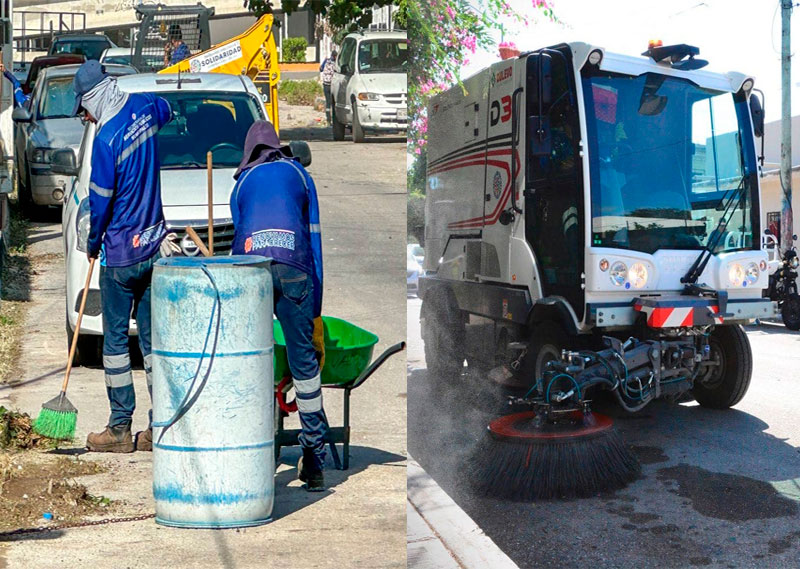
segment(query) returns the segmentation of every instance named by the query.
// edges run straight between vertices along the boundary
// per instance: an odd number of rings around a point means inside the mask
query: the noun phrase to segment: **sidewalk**
[[[491,541],[475,523],[409,455],[407,473],[407,556],[409,569],[480,569],[488,567],[495,569],[519,569],[517,565]]]

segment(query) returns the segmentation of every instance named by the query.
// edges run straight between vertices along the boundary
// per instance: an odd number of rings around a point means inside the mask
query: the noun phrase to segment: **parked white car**
[[[354,142],[363,142],[366,133],[405,133],[407,128],[407,86],[408,42],[406,32],[358,32],[350,34],[343,40],[331,84],[333,103],[332,129],[334,140],[343,140],[346,126],[351,128]]]
[[[176,234],[184,255],[194,256],[200,253],[184,231],[191,225],[205,242],[208,234],[206,152],[211,150],[213,157],[214,254],[229,255],[234,231],[229,204],[234,183],[233,174],[241,161],[246,133],[254,121],[267,117],[260,95],[249,78],[226,74],[196,73],[189,76],[145,74],[120,77],[118,86],[125,92],[153,92],[166,99],[172,108],[175,118],[158,133],[162,200],[168,230]],[[96,125],[87,122],[77,159],[70,149],[54,153],[54,170],[75,177],[64,203],[62,222],[66,262],[66,330],[71,341],[88,267],[86,248],[90,224],[88,189],[91,171],[91,157]],[[84,364],[97,362],[102,350],[102,315],[99,290],[99,270],[93,274],[77,347],[78,361]],[[310,164],[310,152],[306,143],[291,143],[296,156],[306,153],[302,164]],[[131,320],[131,331],[136,332],[135,321]]]

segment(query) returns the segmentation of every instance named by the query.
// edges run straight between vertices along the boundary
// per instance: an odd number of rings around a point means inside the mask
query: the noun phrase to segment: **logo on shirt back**
[[[264,249],[270,247],[282,248],[295,251],[295,234],[293,231],[276,229],[268,229],[254,233],[245,240],[244,248],[246,253],[256,250]]]
[[[165,232],[163,220],[155,225],[145,229],[141,233],[133,235],[132,242],[133,248],[145,247],[160,238]]]

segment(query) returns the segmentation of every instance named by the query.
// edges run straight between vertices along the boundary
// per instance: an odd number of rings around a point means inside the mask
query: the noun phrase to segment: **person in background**
[[[182,40],[182,31],[179,24],[175,23],[170,25],[168,36],[168,42],[165,48],[164,66],[173,65],[190,57],[191,53],[188,47]]]
[[[323,275],[319,210],[314,182],[302,166],[294,160],[289,146],[282,146],[272,124],[262,120],[255,122],[247,133],[242,161],[234,176],[237,181],[231,194],[230,207],[235,229],[232,250],[233,255],[250,254],[273,258],[271,266],[275,313],[284,333],[288,357],[302,429],[298,438],[303,448],[303,455],[298,466],[299,479],[304,482],[306,491],[323,491],[324,487],[323,471],[327,422],[322,404],[320,361],[324,362],[321,312]],[[319,362],[317,352],[323,353]]]
[[[103,66],[97,60],[88,60],[78,69],[73,84],[76,98],[73,113],[97,125],[92,153],[89,189],[90,211],[90,230],[87,245],[88,259],[100,258],[100,290],[103,319],[103,361],[106,388],[111,411],[108,423],[104,431],[89,433],[86,446],[89,450],[99,452],[127,452],[152,449],[152,432],[150,428],[137,434],[135,443],[131,435],[132,416],[135,408],[135,396],[129,351],[129,320],[133,311],[136,319],[148,390],[152,394],[150,285],[154,265],[159,256],[169,254],[161,197],[157,132],[173,118],[171,108],[165,100],[150,93],[125,93],[119,89],[116,79],[107,75]]]
[[[23,91],[18,79],[9,71],[5,67],[1,62],[0,64],[0,70],[13,86],[14,102],[14,108],[26,106],[30,99],[30,95],[26,95]]]
[[[332,98],[331,91],[331,82],[334,71],[334,67],[337,56],[337,52],[334,48],[329,57],[324,60],[320,67],[320,79],[322,83],[324,92],[326,117],[328,125],[331,125],[332,118],[331,113]]]

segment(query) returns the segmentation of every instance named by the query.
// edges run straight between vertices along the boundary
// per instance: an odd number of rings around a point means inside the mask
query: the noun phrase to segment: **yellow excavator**
[[[148,56],[164,57],[164,41],[176,32],[192,53],[188,58],[159,70],[158,73],[214,72],[248,76],[253,81],[260,93],[270,121],[278,132],[279,125],[277,87],[280,77],[279,62],[274,35],[273,16],[269,14],[260,17],[256,23],[242,34],[210,47],[208,28],[208,17],[213,14],[213,8],[206,8],[199,4],[195,6],[144,5],[136,8],[142,21],[137,44],[134,48],[134,61],[144,60]]]

